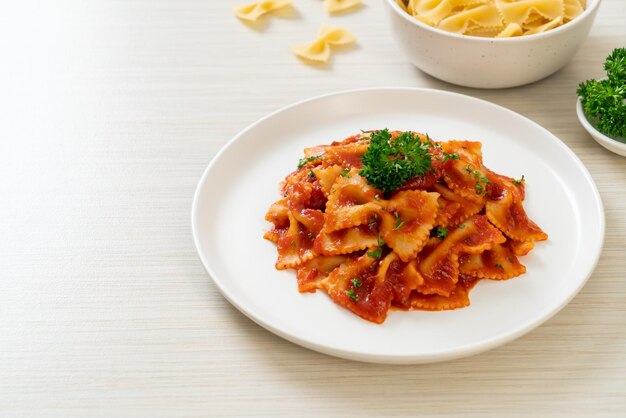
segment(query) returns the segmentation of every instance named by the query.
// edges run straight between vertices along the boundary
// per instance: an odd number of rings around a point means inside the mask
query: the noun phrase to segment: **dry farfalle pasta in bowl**
[[[421,22],[446,31],[465,35],[487,37],[508,37],[528,35],[540,33],[553,29],[567,23],[582,14],[585,8],[586,0],[397,0],[398,4],[408,13]]]
[[[589,33],[601,0],[384,0],[391,25],[391,30],[398,45],[414,65],[430,75],[455,84],[481,88],[499,88],[523,85],[539,80],[552,74],[569,62]]]

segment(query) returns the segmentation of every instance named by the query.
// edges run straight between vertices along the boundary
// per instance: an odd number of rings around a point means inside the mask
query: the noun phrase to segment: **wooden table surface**
[[[570,64],[556,74],[532,85],[506,90],[480,90],[457,87],[429,77],[408,64],[392,42],[380,1],[365,0],[366,6],[354,13],[328,18],[319,1],[296,0],[296,10],[277,16],[252,29],[233,17],[231,0],[152,0],[90,2],[64,0],[55,2],[19,1],[4,5],[0,20],[0,417],[58,416],[63,417],[319,416],[544,417],[626,417],[626,159],[602,149],[578,124],[574,110],[576,85],[584,79],[601,76],[604,57],[616,46],[626,46],[626,10],[623,0],[604,0],[590,36]],[[190,214],[192,195],[201,174],[221,146],[246,126],[275,109],[312,96],[344,89],[379,86],[429,87],[467,94],[505,106],[534,120],[562,139],[584,162],[597,184],[606,210],[606,242],[597,269],[579,295],[555,317],[520,339],[487,353],[455,361],[421,366],[385,366],[346,361],[313,352],[281,339],[250,321],[223,298],[199,262],[191,237]],[[325,69],[306,66],[293,56],[288,46],[311,39],[323,21],[350,28],[358,38],[358,47],[337,54]]]

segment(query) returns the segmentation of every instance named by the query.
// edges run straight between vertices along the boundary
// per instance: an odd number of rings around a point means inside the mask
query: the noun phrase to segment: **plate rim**
[[[604,205],[596,184],[588,170],[580,159],[562,140],[540,124],[521,114],[498,104],[472,96],[440,89],[413,87],[372,87],[343,90],[323,94],[300,100],[279,108],[258,119],[244,128],[222,146],[210,161],[200,177],[194,193],[191,209],[191,226],[193,239],[197,254],[207,274],[225,299],[248,318],[265,329],[293,343],[315,351],[343,359],[382,364],[421,364],[445,361],[471,356],[490,350],[514,340],[540,326],[553,317],[572,301],[585,285],[594,272],[601,257],[606,235],[606,225]],[[438,94],[475,101],[520,118],[536,127],[552,138],[555,142],[574,162],[593,191],[593,203],[599,214],[600,240],[592,257],[593,261],[589,269],[574,291],[559,304],[535,320],[531,320],[506,333],[502,333],[482,341],[428,354],[380,354],[349,350],[332,347],[292,335],[269,322],[257,317],[216,279],[210,263],[203,255],[199,238],[197,210],[202,189],[214,167],[223,155],[243,136],[265,121],[290,109],[314,102],[338,96],[364,93],[368,92],[387,93],[402,92]]]

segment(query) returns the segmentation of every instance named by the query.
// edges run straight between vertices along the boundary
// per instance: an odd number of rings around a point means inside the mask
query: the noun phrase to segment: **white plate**
[[[605,223],[601,199],[592,178],[575,154],[547,130],[516,113],[488,102],[449,92],[421,89],[368,89],[343,92],[311,99],[282,109],[253,124],[230,141],[211,162],[200,180],[192,206],[192,226],[196,247],[205,268],[225,297],[244,314],[265,328],[297,344],[328,354],[356,360],[386,363],[426,363],[471,355],[506,343],[538,326],[564,307],[582,287],[594,269],[603,246]],[[528,272],[519,278],[502,282],[483,280],[471,292],[471,307],[441,312],[391,311],[383,325],[370,323],[335,304],[322,292],[303,294],[298,293],[294,271],[275,271],[276,247],[261,237],[270,226],[263,218],[271,203],[279,198],[278,183],[294,169],[305,147],[340,140],[359,131],[384,128],[425,132],[437,140],[461,138],[482,141],[485,166],[516,179],[523,174],[527,181],[526,209],[529,214],[551,237],[548,241],[538,243],[534,251],[521,259]]]

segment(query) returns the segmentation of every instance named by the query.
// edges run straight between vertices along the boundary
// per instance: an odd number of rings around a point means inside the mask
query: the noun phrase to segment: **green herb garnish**
[[[459,155],[455,153],[451,154],[448,154],[444,152],[444,156],[442,160],[442,162],[446,162],[448,160],[459,160],[460,158],[460,156]]]
[[[522,175],[521,179],[517,180],[515,178],[512,182],[516,185],[522,185],[522,183],[524,180],[524,175]]]
[[[399,229],[403,226],[405,222],[400,217],[397,211],[394,212],[395,221],[395,225],[394,230],[398,230]]]
[[[362,285],[362,283],[358,278],[354,278],[351,280],[353,287],[358,288]]]
[[[481,175],[480,171],[471,169],[473,168],[469,164],[465,167],[465,171],[472,175],[476,182],[475,186],[475,190],[476,194],[480,194],[487,193],[487,186],[489,186],[491,182],[485,177]]]
[[[300,159],[298,163],[297,168],[301,168],[307,164],[312,162],[319,158],[319,156],[310,156],[312,157],[304,158]]]
[[[475,190],[477,194],[482,194],[487,192],[487,186],[491,183],[488,179],[484,177],[481,177],[476,181]],[[473,173],[476,179],[480,174],[477,170]],[[482,184],[480,183],[484,183],[484,185]]]
[[[363,166],[359,174],[367,179],[368,183],[384,191],[392,191],[416,176],[427,174],[431,167],[432,161],[429,151],[432,147],[426,143],[421,142],[415,133],[409,132],[403,132],[392,140],[388,129],[371,132],[370,143],[366,153],[362,157]]]
[[[382,254],[382,249],[383,248],[379,247],[377,249],[373,251],[367,252],[367,255],[372,258],[378,259],[381,258]]]
[[[582,107],[586,116],[600,132],[610,136],[626,138],[626,48],[615,48],[605,61],[604,66],[607,75],[606,79],[600,80],[590,79],[578,85],[577,93],[581,100]]]
[[[448,229],[445,227],[435,227],[432,231],[432,235],[435,237],[442,239],[445,239],[448,233]]]
[[[502,269],[503,269],[503,268],[502,264],[497,263],[496,262],[495,267]]]
[[[377,242],[378,248],[377,248],[373,251],[367,252],[367,256],[377,259],[381,258],[383,249],[381,248],[385,245],[385,241],[378,234]]]
[[[349,178],[350,176],[348,174],[350,171],[350,169],[346,169],[348,168],[344,169],[340,174],[341,176],[345,178]]]
[[[358,297],[353,289],[349,289],[351,290],[346,290],[345,293],[353,302],[357,302],[358,301]]]

